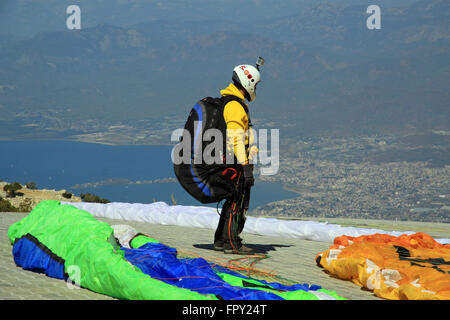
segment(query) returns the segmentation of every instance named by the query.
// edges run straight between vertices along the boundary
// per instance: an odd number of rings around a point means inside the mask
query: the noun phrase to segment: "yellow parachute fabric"
[[[444,245],[437,242],[430,236],[424,233],[416,233],[411,235],[402,235],[398,237],[384,234],[377,234],[357,237],[341,236],[334,239],[334,245],[327,250],[318,254],[315,259],[317,263],[332,275],[341,279],[349,280],[358,285],[373,291],[375,295],[386,299],[403,300],[427,300],[431,299],[450,300],[450,244]]]

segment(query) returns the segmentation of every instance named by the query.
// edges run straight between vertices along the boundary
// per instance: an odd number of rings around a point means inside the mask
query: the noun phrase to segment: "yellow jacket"
[[[251,147],[251,153],[246,147],[246,145],[252,146],[254,142],[254,138],[251,130],[249,130],[249,118],[242,105],[236,101],[230,101],[225,105],[223,114],[227,129],[227,148],[228,152],[234,151],[234,154],[240,164],[246,164],[251,157],[258,152],[256,146]],[[237,97],[244,102],[246,98],[232,82],[228,87],[220,91],[222,96],[232,95]]]

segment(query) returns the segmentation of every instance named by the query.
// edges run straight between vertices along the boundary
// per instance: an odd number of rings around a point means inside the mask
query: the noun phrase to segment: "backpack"
[[[213,164],[220,164],[225,163],[226,141],[226,124],[223,115],[224,109],[227,103],[234,100],[241,104],[248,116],[248,107],[239,98],[229,95],[218,98],[207,97],[197,102],[193,107],[190,112],[184,127],[185,133],[188,133],[190,138],[190,163],[197,164],[204,164],[203,157],[206,148],[214,142],[214,134],[212,137],[208,137],[208,130],[213,129],[218,130],[222,136],[222,145],[220,150],[222,154],[215,154],[216,149],[212,149],[211,155],[218,160]],[[183,138],[182,136],[179,143],[183,143]]]
[[[185,133],[190,139],[190,154],[184,155],[184,148],[178,149],[174,147],[174,152],[184,159],[182,163],[174,163],[174,171],[177,178],[184,189],[195,198],[203,203],[210,203],[219,201],[230,195],[233,191],[226,181],[222,181],[222,171],[231,165],[225,165],[226,139],[226,124],[223,115],[224,109],[227,103],[233,100],[237,101],[241,104],[248,116],[248,108],[240,99],[231,95],[218,98],[208,97],[202,99],[195,104],[190,112],[184,127],[185,131],[178,146],[182,146]],[[215,159],[213,163],[205,163],[203,156],[207,147],[215,141],[213,136],[211,140],[205,139],[210,129],[218,130],[222,136],[222,144],[219,154],[215,154],[216,150],[212,149],[210,155]]]

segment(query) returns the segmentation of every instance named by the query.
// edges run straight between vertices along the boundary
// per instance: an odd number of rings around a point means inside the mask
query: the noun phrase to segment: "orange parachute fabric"
[[[316,262],[332,275],[341,279],[349,280],[358,285],[373,291],[375,295],[386,299],[401,300],[426,300],[431,299],[450,300],[450,244],[443,245],[437,242],[430,236],[424,233],[416,233],[411,235],[402,235],[398,237],[384,234],[377,234],[355,237],[345,236],[335,237],[333,246],[316,256]]]

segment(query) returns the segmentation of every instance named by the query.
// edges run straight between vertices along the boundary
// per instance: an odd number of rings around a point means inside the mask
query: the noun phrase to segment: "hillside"
[[[239,63],[253,63],[258,54],[266,59],[262,82],[258,87],[258,98],[250,107],[258,127],[290,127],[282,132],[287,136],[369,133],[400,133],[432,130],[448,130],[450,33],[447,21],[450,15],[450,7],[445,0],[432,0],[383,9],[382,30],[367,30],[365,7],[348,2],[340,4],[320,2],[306,6],[293,6],[289,16],[281,4],[274,18],[256,12],[250,24],[227,14],[216,20],[214,15],[197,18],[198,10],[194,10],[190,19],[163,18],[159,15],[147,20],[142,19],[128,20],[129,25],[98,18],[101,24],[90,23],[81,30],[41,32],[25,39],[20,36],[0,36],[2,51],[0,59],[0,138],[64,138],[101,132],[113,132],[108,128],[126,125],[134,129],[127,134],[134,138],[143,130],[152,131],[153,136],[145,139],[143,143],[168,142],[171,131],[179,127],[193,103],[203,96],[215,95],[230,82],[232,68]]]
[[[111,23],[124,27],[143,22],[170,19],[174,21],[203,21],[206,17],[212,21],[220,20],[226,17],[239,21],[245,11],[245,22],[253,22],[263,19],[274,19],[291,15],[295,12],[303,11],[316,5],[317,0],[287,0],[276,2],[262,2],[258,0],[241,1],[237,0],[217,0],[213,2],[206,0],[187,1],[183,0],[173,0],[169,2],[165,2],[150,0],[112,0],[104,1],[80,1],[79,5],[85,13],[82,24],[86,28],[93,27],[99,24]],[[67,17],[65,8],[75,3],[70,0],[47,0],[43,2],[37,2],[33,0],[5,0],[0,3],[0,34],[14,33],[20,36],[29,37],[41,32],[63,31],[65,27],[64,21]],[[415,2],[417,0],[378,0],[376,4],[386,7],[404,6]],[[341,5],[352,5],[361,3],[361,0],[340,0]],[[34,23],[26,23],[31,20]]]

